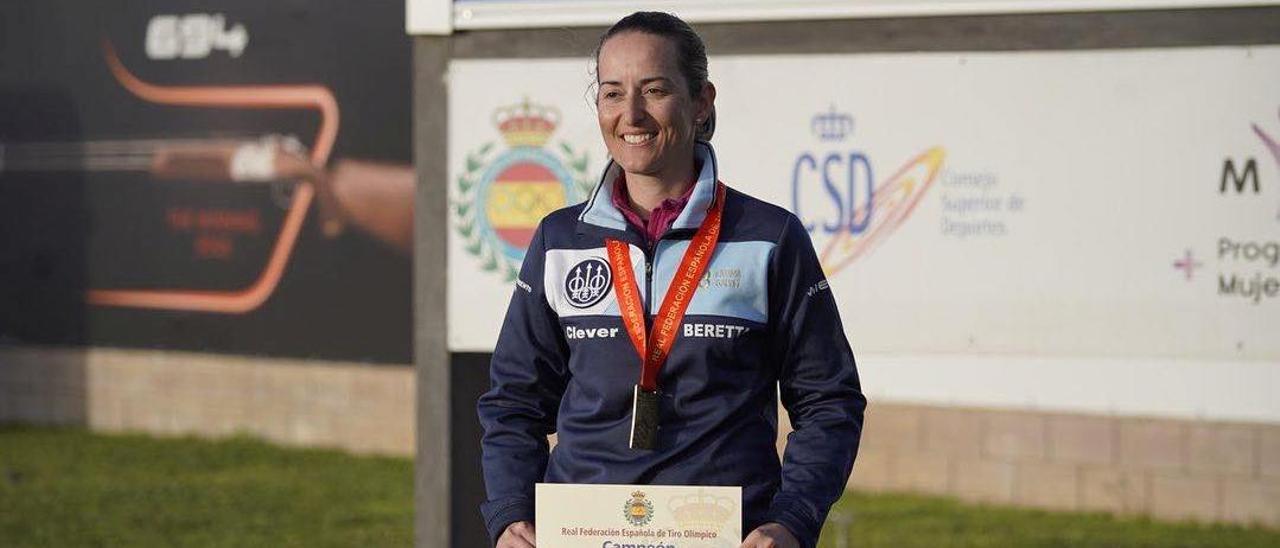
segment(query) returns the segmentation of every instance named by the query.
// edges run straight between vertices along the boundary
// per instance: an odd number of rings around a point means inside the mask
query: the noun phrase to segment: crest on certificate
[[[737,505],[732,498],[721,496],[717,496],[701,490],[694,494],[676,496],[669,499],[668,506],[677,524],[684,529],[719,531],[732,516],[737,509]]]
[[[626,520],[631,524],[635,526],[643,526],[648,524],[652,520],[654,511],[654,506],[643,491],[634,491],[630,499],[624,504],[623,513]]]

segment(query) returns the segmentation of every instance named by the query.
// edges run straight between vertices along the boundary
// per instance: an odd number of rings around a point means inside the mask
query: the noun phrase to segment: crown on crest
[[[854,120],[851,115],[838,112],[833,103],[828,112],[817,114],[812,118],[811,131],[823,141],[837,141],[842,140],[854,130]]]
[[[548,141],[560,121],[559,111],[553,107],[534,104],[526,97],[522,102],[494,110],[493,123],[502,134],[505,142],[512,147],[522,146],[541,147]]]
[[[718,530],[724,524],[735,508],[735,504],[731,499],[711,495],[701,491],[697,493],[671,499],[668,504],[676,523],[682,527],[688,528]]]

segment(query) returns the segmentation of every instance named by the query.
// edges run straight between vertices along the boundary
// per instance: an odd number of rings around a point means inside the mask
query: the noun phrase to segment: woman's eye
[[[667,91],[663,88],[657,87],[649,88],[645,90],[645,94],[656,95],[665,95]]]
[[[615,99],[621,96],[620,92],[616,91],[607,91],[603,93],[602,97],[606,99]]]

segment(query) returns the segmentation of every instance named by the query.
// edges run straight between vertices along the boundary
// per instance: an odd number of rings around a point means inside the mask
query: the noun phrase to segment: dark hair
[[[593,54],[598,66],[599,54],[605,42],[614,36],[627,32],[639,32],[665,38],[671,41],[676,47],[678,69],[688,84],[689,92],[692,97],[697,98],[708,83],[708,62],[705,46],[701,38],[685,21],[669,13],[640,11],[627,16],[618,21],[602,35]],[[695,139],[709,141],[715,130],[716,113],[713,106],[706,119],[695,130]]]

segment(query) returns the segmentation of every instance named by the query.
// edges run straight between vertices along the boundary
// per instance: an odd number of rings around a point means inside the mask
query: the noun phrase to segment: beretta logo
[[[500,273],[508,281],[515,280],[521,263],[539,222],[546,215],[568,204],[584,200],[594,183],[587,175],[588,158],[586,151],[578,153],[567,143],[560,142],[554,155],[545,147],[559,124],[559,112],[554,108],[531,103],[527,98],[520,103],[495,110],[491,119],[508,147],[495,155],[495,142],[488,142],[466,155],[462,172],[455,181],[456,194],[451,203],[454,229],[464,242],[466,252],[480,260],[482,270]]]
[[[630,499],[624,503],[623,513],[626,520],[634,526],[643,526],[648,524],[653,519],[654,507],[651,501],[647,499],[644,491],[634,491]]]
[[[564,283],[565,294],[570,304],[577,308],[588,308],[600,302],[608,293],[612,285],[611,272],[608,263],[598,258],[591,258],[580,262],[572,268],[566,276]]]

